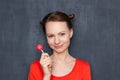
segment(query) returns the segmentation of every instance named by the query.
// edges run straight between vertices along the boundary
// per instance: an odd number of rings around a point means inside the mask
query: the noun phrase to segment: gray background
[[[0,80],[27,80],[28,70],[29,72],[29,66],[31,62],[37,59],[39,59],[40,55],[41,52],[37,52],[35,48],[36,44],[41,42],[44,46],[44,51],[50,53],[51,51],[48,46],[45,39],[44,34],[40,26],[39,25],[39,21],[48,13],[54,11],[62,11],[68,14],[70,13],[74,13],[75,17],[73,21],[74,27],[74,36],[71,41],[70,52],[72,56],[83,59],[87,61],[91,64],[92,75],[92,79],[95,80],[120,80],[120,26],[120,0],[0,0]]]

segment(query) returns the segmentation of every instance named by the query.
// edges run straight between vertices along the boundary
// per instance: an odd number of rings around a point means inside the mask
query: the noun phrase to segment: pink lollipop
[[[43,53],[44,53],[42,44],[37,44],[36,46],[36,50],[41,51]]]

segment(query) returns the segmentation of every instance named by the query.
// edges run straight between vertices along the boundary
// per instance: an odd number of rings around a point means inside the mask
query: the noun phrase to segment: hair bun
[[[68,15],[69,19],[72,20],[74,18],[74,14],[72,13]]]
[[[42,27],[44,25],[42,21],[39,22]]]

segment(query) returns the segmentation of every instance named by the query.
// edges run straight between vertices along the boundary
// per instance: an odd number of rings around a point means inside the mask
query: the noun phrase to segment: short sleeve
[[[43,72],[41,67],[39,63],[39,61],[37,61],[33,62],[30,66],[30,67],[28,75],[28,80],[42,80],[43,78]]]
[[[83,67],[83,75],[82,73],[83,77],[82,75],[82,80],[91,80],[91,73],[90,64],[87,62],[86,62]]]

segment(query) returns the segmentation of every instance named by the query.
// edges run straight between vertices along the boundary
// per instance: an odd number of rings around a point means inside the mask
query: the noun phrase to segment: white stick
[[[44,53],[44,52],[41,48],[41,52]]]

